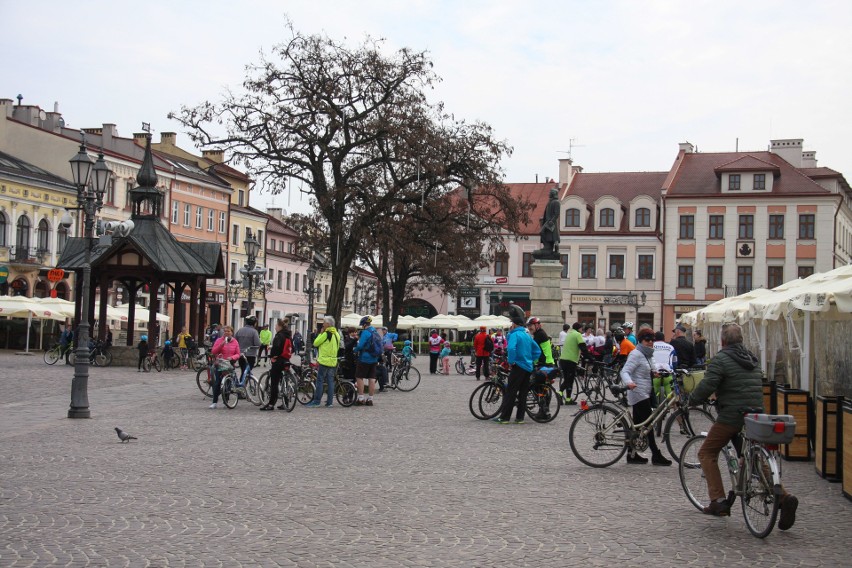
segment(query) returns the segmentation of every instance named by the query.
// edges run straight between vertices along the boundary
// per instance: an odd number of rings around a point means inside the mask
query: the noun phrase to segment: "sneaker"
[[[218,408],[218,404],[216,403],[212,403],[208,408],[212,409],[216,409]]]
[[[305,405],[305,406],[310,408],[319,407],[320,405],[320,403],[315,401],[312,401]]]
[[[515,419],[514,424],[521,425],[525,423],[526,422],[522,419],[518,420],[516,420]]]
[[[568,405],[577,405],[577,401],[569,397],[564,399],[563,404]]]
[[[365,406],[373,406],[373,401],[369,399],[364,402]]]
[[[672,466],[672,461],[666,458],[661,454],[660,455],[652,456],[652,465],[665,466]]]
[[[328,403],[324,406],[327,408],[330,408],[334,406],[333,403]]]
[[[780,504],[780,519],[777,527],[781,530],[788,530],[795,524],[795,516],[798,505],[798,499],[794,496],[790,494],[786,494],[781,497]]]
[[[637,454],[633,456],[629,455],[628,454],[627,461],[628,464],[647,464],[649,459]]]
[[[703,512],[706,514],[720,517],[725,516],[730,516],[730,510],[731,508],[730,503],[726,500],[721,501],[713,501],[707,506],[703,508]]]
[[[503,420],[502,418],[498,417],[493,419],[492,420],[492,421],[498,424],[511,424],[511,421],[509,420]]]

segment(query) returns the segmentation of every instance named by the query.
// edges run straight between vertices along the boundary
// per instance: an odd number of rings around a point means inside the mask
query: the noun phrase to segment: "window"
[[[238,245],[239,243],[239,227],[236,223],[232,227],[232,245]]]
[[[7,246],[7,222],[5,214],[6,213],[0,212],[0,246]]]
[[[508,276],[508,264],[509,258],[508,253],[505,252],[495,253],[494,272],[494,276]]]
[[[210,232],[214,231],[215,223],[215,214],[213,209],[209,209],[208,212],[208,217],[207,230]]]
[[[605,208],[600,211],[600,227],[614,227],[614,223],[615,219],[614,210],[610,208]]]
[[[111,177],[109,180],[105,197],[105,202],[111,205],[115,203],[115,179]]]
[[[57,254],[61,253],[67,243],[68,235],[68,228],[61,225],[60,226],[57,232],[57,245],[56,250]],[[3,230],[4,235],[5,237],[5,230]],[[2,228],[5,229],[5,224]],[[2,241],[5,242],[5,240]]]
[[[171,220],[173,224],[177,224],[179,221],[179,202],[173,200],[172,203],[172,218]]]
[[[203,208],[201,207],[196,207],[196,229],[202,229],[203,217]]]
[[[292,273],[291,272],[287,272],[286,275],[286,290],[290,290],[291,288],[291,277]]]
[[[708,226],[709,230],[708,239],[724,239],[724,215],[709,215],[709,224]]]
[[[299,284],[300,280],[298,274],[294,274],[294,291],[298,292],[299,290]]]
[[[124,207],[128,209],[131,205],[132,190],[134,185],[132,181],[127,181],[126,184],[125,198],[125,202]]]
[[[184,217],[183,224],[188,227],[190,225],[191,205],[189,204],[185,204],[184,207]]]
[[[303,279],[302,282],[303,284],[302,289],[306,291],[308,290],[308,282],[307,275],[303,275]]]
[[[264,233],[262,230],[258,230],[256,234],[256,239],[260,245],[260,252],[266,251],[265,246]]]
[[[240,206],[244,206],[244,202],[245,192],[244,190],[238,190],[238,205]]]
[[[277,276],[277,289],[280,290],[282,289],[282,285],[283,271],[279,270]]]
[[[784,215],[769,215],[769,226],[768,239],[784,239]]]
[[[815,216],[812,214],[803,214],[799,216],[799,239],[815,239]]]
[[[650,209],[646,208],[638,208],[635,212],[635,227],[650,227],[651,219]]]
[[[753,270],[753,266],[738,266],[737,271],[737,288],[738,294],[743,294],[753,290],[752,276]]]
[[[49,239],[50,229],[48,224],[46,220],[42,219],[38,224],[37,233],[37,249],[41,252],[45,252],[49,250]]]
[[[596,254],[581,254],[581,273],[579,277],[587,279],[596,278]]]
[[[767,269],[767,285],[769,289],[774,288],[784,283],[784,279],[783,274],[784,266],[769,266]]]
[[[806,278],[814,274],[814,266],[799,266],[797,269],[798,278]]]
[[[719,289],[723,287],[723,267],[719,265],[712,265],[707,267],[707,288]]]
[[[560,254],[560,262],[562,265],[562,270],[561,277],[566,280],[569,276],[569,269],[570,255],[566,254]]]
[[[224,234],[226,230],[226,213],[223,211],[219,213],[219,232],[220,234]]]
[[[17,258],[26,257],[25,254],[28,250],[30,246],[30,229],[31,227],[29,219],[25,215],[21,215],[18,220],[17,225],[16,246],[18,250],[17,254]]]
[[[750,215],[739,215],[739,238],[744,239],[752,239],[754,234],[754,216],[749,214]]]
[[[741,180],[741,176],[738,174],[730,174],[729,177],[729,181],[728,190],[740,190],[741,188],[740,184]]]
[[[766,190],[766,178],[765,174],[754,174],[753,183],[753,190]]]
[[[654,255],[648,254],[640,254],[638,257],[638,266],[637,279],[654,279]]]
[[[235,262],[231,262],[230,275],[230,279],[232,280],[236,280],[237,274],[237,263]]]
[[[570,208],[565,211],[565,227],[580,227],[580,210],[576,208]]]
[[[522,277],[531,277],[532,275],[531,264],[532,266],[533,260],[532,253],[528,253],[524,252],[522,256]]]
[[[680,215],[680,239],[694,239],[694,215]]]
[[[324,293],[325,303],[329,302],[328,301],[329,293],[329,286],[327,283],[324,287],[325,295]]]
[[[678,266],[678,287],[683,288],[693,288],[693,266],[690,265]]]
[[[276,248],[276,239],[272,238],[274,239],[270,239],[270,249],[274,251]]]
[[[609,270],[608,274],[610,279],[624,279],[624,255],[618,254],[609,255]]]

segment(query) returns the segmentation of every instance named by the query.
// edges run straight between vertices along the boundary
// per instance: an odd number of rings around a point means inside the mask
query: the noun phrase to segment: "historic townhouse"
[[[840,173],[816,165],[815,152],[802,152],[802,139],[771,140],[771,151],[707,153],[697,153],[691,144],[684,142],[663,186],[665,251],[667,261],[663,266],[664,327],[669,330],[679,315],[727,296],[735,295],[760,287],[772,288],[786,281],[849,264],[852,259],[852,214],[849,185]]]

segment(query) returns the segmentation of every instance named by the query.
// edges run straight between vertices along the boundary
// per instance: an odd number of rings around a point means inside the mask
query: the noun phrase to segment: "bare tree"
[[[321,248],[329,259],[332,278],[327,311],[336,317],[340,316],[348,272],[370,227],[399,205],[435,204],[459,187],[469,190],[477,186],[498,186],[501,178],[500,159],[512,151],[505,143],[494,139],[489,125],[459,121],[444,111],[442,104],[429,104],[425,94],[438,79],[426,53],[403,48],[389,55],[382,52],[382,42],[369,38],[353,49],[324,35],[301,35],[288,23],[288,40],[273,48],[271,57],[261,56],[261,64],[248,67],[247,76],[239,93],[227,92],[219,102],[207,102],[170,114],[188,128],[190,136],[201,145],[228,150],[235,163],[246,166],[249,173],[275,194],[283,190],[290,179],[302,183],[317,207],[316,231],[303,236],[311,246]]]

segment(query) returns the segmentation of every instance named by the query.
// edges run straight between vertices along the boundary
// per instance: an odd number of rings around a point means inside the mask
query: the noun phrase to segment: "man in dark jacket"
[[[696,364],[696,360],[694,347],[690,341],[685,336],[686,329],[683,325],[678,324],[673,331],[674,335],[670,343],[676,352],[678,365],[680,367],[693,368]]]
[[[718,416],[716,421],[710,429],[698,455],[707,483],[710,504],[704,508],[704,513],[718,516],[730,516],[730,506],[725,493],[718,462],[719,454],[724,446],[740,434],[744,424],[744,408],[763,408],[762,381],[763,376],[755,356],[744,347],[741,327],[735,324],[723,325],[721,340],[722,348],[711,361],[702,380],[691,394],[689,401],[690,405],[703,403],[712,393],[716,393]],[[788,530],[794,523],[798,499],[781,488],[783,492],[780,502],[781,517],[778,525],[780,530]]]

